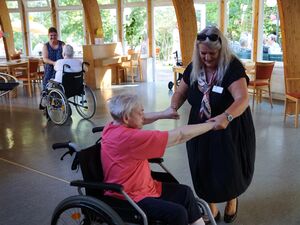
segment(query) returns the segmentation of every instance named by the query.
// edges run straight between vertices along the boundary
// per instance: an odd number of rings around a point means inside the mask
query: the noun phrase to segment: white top
[[[71,68],[70,69],[65,67],[65,72],[78,72],[82,71],[82,62],[80,60],[76,59],[61,59],[57,60],[55,65],[54,68],[54,69],[56,72],[54,81],[61,83],[62,82],[62,78],[63,66],[64,64],[68,64]]]

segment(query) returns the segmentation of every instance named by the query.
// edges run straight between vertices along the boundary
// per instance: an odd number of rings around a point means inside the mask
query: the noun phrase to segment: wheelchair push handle
[[[60,159],[63,160],[66,155],[70,154],[72,156],[74,152],[79,152],[80,150],[78,146],[74,143],[70,142],[66,142],[62,143],[56,143],[52,145],[53,150],[59,149],[62,148],[68,148],[69,150],[62,155]]]
[[[99,126],[101,127],[94,127],[92,130],[93,133],[102,132],[104,128],[104,126]]]

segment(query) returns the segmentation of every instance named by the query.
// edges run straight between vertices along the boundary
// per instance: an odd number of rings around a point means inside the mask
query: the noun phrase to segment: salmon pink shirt
[[[162,186],[161,182],[154,180],[151,176],[150,166],[147,159],[163,157],[165,151],[168,139],[168,131],[145,130],[129,128],[122,125],[114,125],[113,123],[109,123],[103,130],[101,145],[101,158],[104,175],[104,182],[109,183],[115,183],[123,185],[125,192],[136,202],[137,202],[147,197],[157,197],[161,196]],[[106,190],[105,194],[121,198],[124,199],[123,195],[115,193]]]

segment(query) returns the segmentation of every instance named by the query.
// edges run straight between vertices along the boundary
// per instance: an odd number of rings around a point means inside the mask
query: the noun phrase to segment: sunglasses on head
[[[204,41],[208,38],[210,41],[214,42],[220,40],[220,37],[216,34],[209,34],[211,35],[203,34],[198,34],[197,36],[197,40],[200,41]]]

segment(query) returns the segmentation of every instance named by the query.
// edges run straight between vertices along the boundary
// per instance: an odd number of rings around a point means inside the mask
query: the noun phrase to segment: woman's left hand
[[[226,115],[223,113],[215,117],[211,118],[205,122],[214,122],[215,124],[214,128],[212,129],[217,130],[226,129],[227,125],[228,127],[229,121],[227,119]]]

